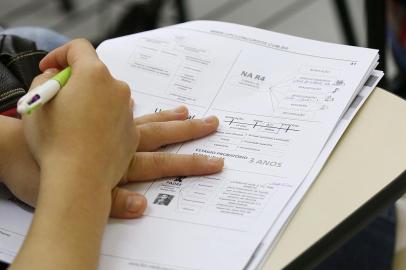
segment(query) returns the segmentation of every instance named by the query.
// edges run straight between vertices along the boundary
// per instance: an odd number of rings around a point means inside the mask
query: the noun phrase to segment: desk
[[[356,224],[363,224],[367,221],[361,219],[368,210],[377,209],[377,205],[388,204],[406,191],[406,175],[397,182],[397,186],[387,186],[406,169],[406,101],[399,98],[377,87],[356,116],[336,147],[317,179],[304,198],[293,218],[286,228],[274,249],[270,254],[264,267],[265,270],[280,269],[284,267],[305,269],[322,260],[324,255],[328,255],[328,251],[338,247],[345,239],[334,239],[334,233],[327,234],[334,229],[341,229],[335,234],[341,234],[340,238],[345,235],[349,237],[349,224],[354,235],[357,230]],[[351,216],[357,208],[361,214]],[[345,225],[338,228],[337,224]]]

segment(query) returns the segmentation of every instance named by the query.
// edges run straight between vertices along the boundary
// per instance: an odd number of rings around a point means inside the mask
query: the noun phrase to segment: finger
[[[130,109],[132,112],[134,110],[134,106],[135,104],[133,99],[131,97],[130,101],[130,105],[129,103]]]
[[[161,111],[157,113],[148,114],[143,116],[138,117],[134,120],[134,124],[136,125],[140,125],[145,124],[151,122],[161,122],[177,120],[184,120],[187,118],[188,114],[188,109],[184,106],[180,106],[176,108],[171,110],[167,110]]]
[[[145,210],[147,205],[147,201],[145,197],[137,193],[123,188],[115,187],[112,192],[112,204],[110,214],[111,217],[126,219],[130,219],[135,218],[142,216],[142,215]]]
[[[184,121],[155,122],[142,125],[139,126],[140,134],[140,140],[138,148],[138,151],[153,151],[164,145],[187,141],[205,136],[212,133],[217,129],[219,122],[216,116],[211,116],[204,119],[196,119]]]
[[[90,42],[84,39],[76,39],[52,51],[42,59],[39,65],[41,72],[49,68],[53,68],[62,69],[69,65],[72,66],[73,71],[76,65],[80,62],[94,61],[94,59],[98,59],[97,55],[93,47]]]
[[[59,70],[54,68],[52,68],[45,70],[43,73],[35,77],[32,82],[30,88],[30,90],[36,87],[50,79],[57,74]]]
[[[164,177],[177,176],[191,176],[211,174],[221,171],[224,165],[224,160],[221,158],[211,158],[201,155],[188,155],[158,152],[150,153],[152,152],[137,152],[135,155],[131,163],[124,180],[127,181],[140,181],[156,179]]]

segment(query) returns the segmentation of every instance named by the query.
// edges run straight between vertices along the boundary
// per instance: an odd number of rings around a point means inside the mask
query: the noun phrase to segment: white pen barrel
[[[39,88],[32,90],[37,93],[40,97],[40,101],[43,105],[45,103],[54,97],[57,92],[61,87],[58,81],[54,80],[48,80],[43,84],[38,87]]]
[[[42,84],[35,88],[30,91],[18,101],[17,108],[18,113],[29,113],[35,108],[42,105],[54,97],[58,91],[61,87],[58,81],[52,79]]]

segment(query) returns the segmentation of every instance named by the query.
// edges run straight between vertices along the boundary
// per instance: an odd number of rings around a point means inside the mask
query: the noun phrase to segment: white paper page
[[[299,207],[301,201],[319,173],[336,145],[354,117],[377,85],[380,80],[385,74],[381,71],[375,70],[370,77],[340,121],[326,144],[311,170],[283,210],[275,223],[271,228],[251,259],[250,263],[246,269],[257,269],[262,267],[268,256],[272,251],[273,247],[277,244],[278,238],[288,224],[290,220],[294,215],[295,210]]]
[[[192,117],[202,117],[213,114],[220,117],[220,126],[218,132],[206,138],[171,149],[180,153],[213,155],[226,158],[224,172],[212,176],[169,179],[133,186],[147,197],[149,205],[143,218],[129,221],[111,220],[104,235],[100,269],[243,269],[256,248],[311,168],[343,112],[364,82],[364,78],[377,59],[377,51],[373,50],[323,43],[231,24],[197,21],[108,41],[98,48],[98,53],[114,76],[129,83],[136,103],[135,114],[139,115],[184,104],[188,105]],[[1,217],[0,228],[7,234],[14,230],[18,234],[11,236],[0,235],[0,247],[9,252],[16,252],[16,247],[26,233],[27,223],[21,228],[15,228]],[[9,202],[1,201],[0,216],[4,208],[11,209]],[[13,245],[6,242],[14,237]]]
[[[319,171],[343,133],[351,121],[384,74],[379,71],[374,71],[372,76],[376,77],[367,83],[360,92],[350,108],[347,112],[345,117],[341,119],[309,174],[297,190],[280,215],[261,243],[247,269],[253,269],[260,268],[265,261],[268,254],[272,251],[272,247],[277,243],[276,237],[288,222],[294,211],[298,206],[300,201],[313,182],[314,177]],[[31,211],[26,211],[26,207],[21,208],[11,201],[7,201],[8,198],[12,200],[12,195],[3,188],[0,188],[0,209],[1,217],[8,217],[9,223],[7,224],[2,223],[2,227],[16,228],[16,231],[25,232],[28,228],[31,218]],[[4,228],[0,228],[0,234],[2,238],[0,242],[0,260],[8,262],[12,261],[23,240],[24,236]]]

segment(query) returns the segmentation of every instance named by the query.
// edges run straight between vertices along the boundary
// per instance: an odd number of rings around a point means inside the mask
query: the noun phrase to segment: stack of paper
[[[202,139],[171,147],[165,150],[179,153],[225,157],[224,171],[215,175],[199,177],[179,177],[129,186],[145,195],[150,203],[144,216],[137,220],[110,220],[105,232],[99,269],[258,269],[303,196],[314,180],[343,132],[382,76],[382,72],[374,71],[379,57],[377,50],[339,45],[310,40],[234,24],[206,21],[195,21],[103,42],[96,51],[116,78],[126,81],[130,86],[136,103],[135,116],[175,107],[181,104],[188,105],[191,119],[217,114],[221,125],[215,134]],[[8,200],[8,194],[0,194],[0,259],[11,262],[22,242],[29,226],[31,214]]]

